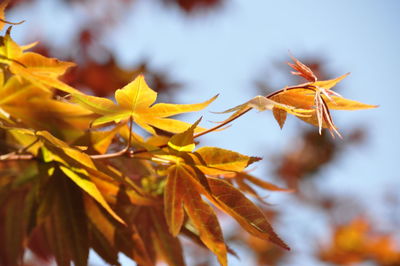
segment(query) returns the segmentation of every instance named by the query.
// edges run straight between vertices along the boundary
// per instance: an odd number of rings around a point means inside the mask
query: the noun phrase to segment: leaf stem
[[[126,154],[130,154],[129,150],[131,146],[132,136],[133,119],[132,116],[130,116],[129,121],[130,125],[129,126],[129,131],[128,142],[126,146],[126,147],[119,151],[114,153],[105,154],[89,155],[93,160],[108,159],[117,157],[122,156]]]
[[[33,142],[26,146],[22,148],[17,151],[14,151],[7,154],[1,155],[0,156],[0,161],[5,160],[29,160],[33,158],[33,155],[31,154],[21,154],[26,151],[34,145],[39,141],[39,139],[35,139]]]
[[[193,138],[197,138],[204,135],[219,129],[223,127],[229,123],[235,120],[251,110],[252,109],[254,109],[251,107],[249,107],[240,113],[240,114],[233,117],[224,121],[220,124],[214,127],[207,130],[206,130],[194,135]]]

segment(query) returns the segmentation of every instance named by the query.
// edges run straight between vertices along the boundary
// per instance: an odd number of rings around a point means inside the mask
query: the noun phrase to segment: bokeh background
[[[68,83],[95,95],[112,97],[114,91],[133,79],[139,73],[144,73],[152,88],[160,92],[161,100],[179,103],[194,103],[220,93],[219,99],[210,106],[209,111],[221,111],[242,103],[257,95],[262,95],[303,81],[291,75],[287,64],[292,54],[311,67],[321,79],[331,79],[348,72],[352,74],[337,86],[337,91],[347,98],[380,105],[378,109],[349,112],[338,111],[333,113],[333,117],[344,138],[334,139],[326,132],[319,136],[316,129],[290,116],[282,131],[269,112],[259,113],[255,111],[238,120],[227,130],[203,137],[200,143],[209,146],[213,145],[264,158],[253,170],[252,174],[284,187],[295,189],[294,193],[276,192],[260,192],[267,204],[259,204],[269,216],[277,232],[291,247],[293,251],[286,252],[240,232],[234,222],[223,217],[225,237],[241,259],[228,257],[231,265],[385,265],[400,265],[400,241],[399,107],[400,45],[400,2],[396,0],[375,1],[371,0],[335,1],[193,0],[20,0],[11,2],[6,18],[11,21],[27,20],[23,25],[14,26],[13,37],[18,43],[41,42],[35,49],[43,54],[77,62],[79,66],[63,77]],[[216,265],[216,260],[209,253],[187,244],[188,265]],[[210,121],[221,121],[225,117],[209,112],[204,114],[205,126],[213,125]],[[104,265],[94,252],[91,256],[91,265]],[[197,119],[198,114],[183,118],[191,123]],[[120,257],[124,265],[134,265],[126,258]]]

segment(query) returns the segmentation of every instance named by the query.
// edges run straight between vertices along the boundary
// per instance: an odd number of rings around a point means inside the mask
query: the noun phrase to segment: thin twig
[[[101,160],[119,157],[124,156],[133,157],[138,154],[144,153],[150,151],[143,149],[129,152],[131,145],[131,141],[133,136],[132,131],[133,120],[130,116],[130,125],[128,141],[127,146],[121,150],[117,152],[105,154],[89,155],[91,159],[96,160]],[[194,135],[193,137],[194,139],[209,133],[217,130],[223,127],[229,123],[235,120],[243,115],[253,109],[252,107],[248,107],[248,108],[238,115],[224,121],[218,125],[213,127],[209,129]],[[30,154],[14,154],[16,152],[0,156],[0,160],[29,160],[34,159],[34,156]],[[158,145],[158,149],[152,151],[158,151],[168,146],[168,144],[164,144],[159,146]],[[33,142],[30,146],[34,144]]]
[[[33,155],[31,154],[21,154],[26,151],[34,145],[40,140],[38,138],[31,143],[25,147],[22,148],[17,151],[9,152],[11,153],[5,154],[0,156],[0,161],[3,160],[29,160],[33,158]]]
[[[223,127],[229,123],[235,120],[243,115],[252,109],[253,109],[252,107],[248,107],[248,109],[247,109],[240,114],[225,121],[218,125],[194,135],[193,137],[194,139],[209,133],[219,129]],[[144,153],[149,151],[142,149],[144,150],[137,150],[131,153],[130,155],[133,157],[134,155]],[[164,144],[157,147],[160,149],[154,150],[152,151],[158,151],[168,146],[168,144]]]
[[[14,152],[12,153],[11,153],[3,155],[0,156],[0,162],[3,161],[20,160],[32,160],[36,158],[31,154],[17,154]]]
[[[194,135],[193,138],[197,138],[204,135],[221,128],[240,117],[251,110],[252,109],[253,109],[252,107],[248,107],[248,108],[238,115],[226,120],[220,124],[214,127],[207,130],[206,130]]]
[[[117,157],[122,156],[126,154],[130,154],[129,152],[130,146],[131,148],[132,133],[133,121],[132,116],[130,116],[129,121],[130,125],[129,126],[129,131],[128,142],[126,146],[121,150],[117,152],[113,153],[106,154],[90,155],[91,159],[95,160],[108,159]]]
[[[17,25],[21,24],[25,22],[25,20],[23,20],[19,22],[13,22],[7,21],[3,19],[0,18],[0,22],[1,22],[12,25]]]

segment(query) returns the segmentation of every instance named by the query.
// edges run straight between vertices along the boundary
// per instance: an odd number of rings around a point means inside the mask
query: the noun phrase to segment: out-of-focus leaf
[[[73,260],[74,265],[83,266],[87,265],[89,250],[89,245],[87,223],[82,196],[80,189],[67,178],[61,171],[57,170],[47,185],[41,200],[41,212],[39,221],[44,227],[46,238],[55,257],[57,265],[65,266],[69,266]]]
[[[147,208],[133,206],[123,188],[118,192],[116,208],[117,213],[127,222],[127,226],[123,227],[119,227],[116,233],[116,244],[119,250],[141,265],[155,265],[156,257],[154,243],[154,239],[152,236],[152,227],[151,218]]]
[[[167,225],[162,212],[153,208],[150,212],[154,229],[154,233],[153,236],[161,251],[168,265],[181,266],[185,265],[183,257],[183,251],[179,239],[170,234],[168,225]]]
[[[125,224],[125,222],[113,211],[109,205],[105,200],[103,196],[98,189],[94,183],[86,177],[81,174],[77,173],[66,167],[62,166],[60,166],[60,168],[65,174],[67,176],[76,184],[83,190],[86,192],[92,197],[111,215],[118,221],[123,224]]]
[[[3,86],[5,81],[4,76],[4,70],[2,69],[0,69],[0,88],[4,87]],[[2,90],[4,89],[0,89]]]
[[[5,12],[4,12],[7,5],[8,5],[8,1],[2,1],[4,2],[0,3],[0,31],[2,30],[5,24],[4,22],[5,20]]]
[[[4,85],[0,85],[0,95],[1,97],[0,102],[0,106],[9,105],[21,105],[21,103],[27,102],[33,98],[40,98],[41,100],[46,99],[51,99],[52,95],[50,91],[41,90],[31,83],[20,79],[16,76],[11,76]]]
[[[108,242],[107,238],[105,237],[103,233],[94,226],[90,227],[90,244],[93,249],[104,261],[110,265],[121,265],[118,261],[118,250]]]
[[[28,49],[35,45],[34,44],[22,47],[13,41],[10,35],[12,27],[9,27],[4,37],[0,37],[0,62],[9,66],[11,72],[16,75],[25,79],[31,82],[42,89],[47,90],[52,87],[63,91],[69,93],[81,94],[82,93],[61,81],[58,78],[65,73],[68,68],[75,65],[73,62],[64,62],[54,58],[48,58],[36,53],[30,52],[24,52],[24,49]]]
[[[239,173],[237,173],[235,178],[238,178],[247,180],[253,184],[261,188],[272,191],[292,192],[294,190],[290,189],[287,189],[281,188],[271,183],[260,179],[247,173],[243,172]]]
[[[191,1],[183,0],[164,0],[162,1],[166,3],[172,5],[173,4],[180,8],[181,10],[185,12],[189,15],[195,15],[202,12],[207,11],[211,11],[218,8],[219,7],[223,6],[224,1],[222,0],[189,0]]]
[[[27,243],[27,247],[37,258],[41,260],[45,263],[49,263],[54,260],[54,256],[47,240],[45,234],[44,226],[42,224],[41,226],[37,226],[33,229],[31,233],[30,232],[29,240]]]
[[[37,130],[46,130],[52,133],[68,142],[72,141],[82,135],[82,131],[88,128],[90,122],[93,118],[93,114],[87,110],[79,106],[51,99],[41,98],[35,96],[35,91],[32,91],[32,96],[29,100],[21,102],[17,101],[4,105],[3,108],[14,118],[22,122],[27,127]]]
[[[319,250],[319,258],[326,262],[338,265],[362,264],[364,261],[378,265],[399,265],[400,261],[400,251],[393,236],[393,235],[379,233],[373,230],[369,221],[364,218],[358,217],[350,222],[350,223],[339,226],[335,226],[331,241],[329,244]]]
[[[0,243],[2,247],[0,251],[0,263],[3,265],[21,265],[24,248],[23,243],[26,238],[28,222],[24,213],[25,209],[26,191],[13,190],[8,196],[6,200],[2,202],[0,210],[0,218],[3,220],[0,223]]]
[[[227,250],[219,223],[214,211],[207,203],[202,200],[200,195],[193,185],[189,180],[185,180],[184,185],[185,186],[184,203],[185,209],[189,217],[199,232],[199,236],[202,241],[217,257],[220,264],[224,266],[227,265]]]
[[[242,193],[225,181],[214,178],[208,178],[209,184],[214,197],[218,206],[238,221],[239,224],[250,233],[260,238],[268,240],[284,248],[289,250],[289,248],[277,235],[273,230],[262,211],[242,194]]]
[[[63,75],[68,68],[75,65],[74,63],[61,61],[57,59],[53,58],[48,58],[36,53],[31,52],[27,52],[20,56],[15,58],[15,61],[10,62],[10,71],[16,75],[18,75],[26,79],[40,87],[45,89],[48,87],[53,87],[68,93],[81,94],[81,92],[75,89],[70,86],[59,80],[59,76]]]
[[[83,198],[87,217],[91,222],[103,235],[110,245],[113,246],[114,244],[115,227],[102,212],[95,202],[91,197],[85,196]]]

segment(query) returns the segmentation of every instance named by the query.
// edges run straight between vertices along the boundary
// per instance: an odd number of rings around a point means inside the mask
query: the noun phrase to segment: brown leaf
[[[288,65],[297,71],[299,72],[290,72],[294,75],[302,76],[304,78],[309,81],[313,82],[317,81],[317,77],[314,74],[312,70],[298,60],[292,56],[291,57],[292,59],[295,63],[296,64],[288,63]]]
[[[46,191],[41,201],[40,221],[43,221],[46,237],[49,244],[56,259],[57,264],[63,266],[69,266],[72,260],[76,266],[87,266],[89,250],[89,242],[86,215],[83,206],[81,190],[59,170],[56,170],[45,190]]]
[[[272,191],[278,191],[289,192],[293,192],[293,190],[291,189],[287,189],[281,188],[271,183],[260,179],[247,173],[243,172],[239,173],[237,173],[237,177],[247,180],[257,186],[264,189]]]
[[[225,181],[214,178],[208,178],[210,187],[218,207],[236,219],[241,226],[250,233],[260,238],[268,240],[288,250],[290,249],[278,236],[273,230],[262,211],[241,193],[241,192]]]
[[[154,227],[154,232],[153,237],[156,243],[159,247],[168,265],[179,266],[184,266],[185,264],[183,257],[183,251],[179,239],[169,233],[169,228],[164,218],[161,210],[157,210],[155,207],[150,210],[150,215],[152,219],[152,224]]]
[[[184,216],[183,207],[184,182],[183,180],[189,177],[185,177],[185,173],[180,165],[169,167],[168,172],[167,180],[164,191],[164,210],[166,221],[168,225],[169,230],[173,236],[177,236],[183,223]]]
[[[199,232],[200,238],[205,245],[217,256],[219,263],[223,266],[227,266],[227,249],[223,237],[222,231],[219,224],[217,217],[214,212],[210,205],[204,202],[194,186],[189,180],[185,180],[184,187],[185,185],[184,203],[185,209],[189,217]]]
[[[279,109],[274,107],[272,110],[275,120],[277,121],[281,129],[282,129],[286,120],[287,116],[287,112],[285,110]]]

